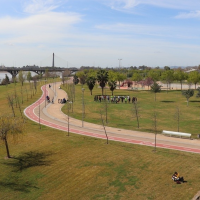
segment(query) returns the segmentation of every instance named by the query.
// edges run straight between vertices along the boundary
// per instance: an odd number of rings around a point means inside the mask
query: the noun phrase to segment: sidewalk
[[[54,86],[53,83],[50,89],[47,84],[47,86],[42,86],[43,94],[41,98],[33,104],[27,108],[24,112],[27,117],[34,121],[45,125],[54,128],[68,132],[68,118],[65,114],[60,111],[63,106],[63,104],[58,103],[58,99],[67,98],[67,94],[63,90],[59,89],[61,83],[54,83]],[[123,142],[143,145],[155,147],[155,134],[143,132],[127,130],[118,128],[106,127],[106,131],[108,135],[109,140],[111,140]],[[157,134],[156,145],[157,147],[162,148],[172,149],[196,153],[200,153],[200,141],[195,139],[192,140],[188,139],[183,139],[179,138],[169,137],[159,134]],[[103,126],[86,122],[69,117],[69,132],[94,137],[106,139],[104,131]],[[54,104],[50,103],[45,105],[45,88],[46,90],[46,95],[48,94],[50,98],[54,97]]]

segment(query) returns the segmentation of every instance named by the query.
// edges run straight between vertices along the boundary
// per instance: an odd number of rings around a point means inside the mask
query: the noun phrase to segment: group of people
[[[51,101],[50,98],[47,94],[46,99],[48,103],[51,103],[49,102],[54,103],[54,96]],[[64,98],[62,99],[58,99],[58,103],[61,103],[62,104],[67,102],[68,101]]]
[[[94,101],[99,101],[99,102],[107,100],[106,101],[113,103],[119,103],[121,100],[122,104],[123,102],[128,103],[130,103],[131,99],[130,96],[120,96],[104,95],[95,95],[94,97]],[[132,98],[132,102],[133,104],[136,100],[137,102],[137,98],[135,97]]]
[[[58,99],[58,103],[59,103],[63,104],[67,102],[68,101],[64,98],[62,99]]]
[[[49,102],[54,103],[54,96],[51,101],[50,98],[47,94],[46,99],[48,103],[51,103]]]

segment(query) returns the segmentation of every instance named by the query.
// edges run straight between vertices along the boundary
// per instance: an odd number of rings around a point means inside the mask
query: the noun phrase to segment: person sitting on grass
[[[184,182],[183,183],[185,182],[183,177],[180,177],[179,173],[178,172],[174,172],[174,174],[172,176],[172,180],[175,182],[180,184],[180,182]]]

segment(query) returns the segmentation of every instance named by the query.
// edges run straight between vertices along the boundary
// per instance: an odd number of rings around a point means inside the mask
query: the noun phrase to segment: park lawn
[[[39,125],[27,119],[26,129],[26,133],[18,138],[17,142],[9,138],[9,142],[10,152],[14,159],[5,159],[6,153],[5,146],[1,140],[0,147],[0,198],[4,200],[27,199],[31,200],[40,199],[46,199],[50,200],[59,199],[79,199],[83,200],[92,199],[125,199],[123,200],[132,199],[191,199],[199,189],[200,167],[199,158],[199,154],[188,153],[163,149],[157,149],[156,154],[151,147],[109,141],[108,146],[104,140],[82,136],[70,133],[68,138],[64,132],[43,126],[39,130]],[[1,113],[11,113],[11,108],[9,108],[5,100],[7,92],[11,94],[14,90],[14,85],[0,87],[1,96],[0,99],[0,105]],[[171,180],[171,176],[174,171],[178,171],[187,181],[187,183],[181,184],[176,184]],[[36,94],[22,105],[23,109],[38,99],[42,95],[39,89]],[[15,108],[16,114],[20,118],[19,108]],[[113,104],[113,111],[115,109]]]
[[[128,95],[137,97],[138,101],[137,105],[139,109],[139,130],[137,127],[137,121],[135,115],[134,107],[132,103],[128,103],[126,104],[121,102],[117,104],[113,103],[108,103],[108,108],[107,115],[108,121],[107,126],[116,127],[133,130],[138,130],[148,132],[154,132],[153,119],[153,115],[155,111],[157,115],[157,127],[159,134],[164,130],[178,131],[177,108],[178,107],[180,111],[179,131],[184,132],[191,133],[192,137],[196,138],[199,133],[200,111],[200,99],[195,97],[196,93],[193,97],[190,98],[189,106],[187,106],[186,98],[182,94],[180,90],[176,91],[162,91],[156,94],[156,102],[154,99],[154,94],[150,91],[141,91],[119,90],[115,90],[114,93],[115,96],[122,95]],[[101,124],[101,119],[100,110],[103,110],[104,116],[105,118],[105,103],[101,102],[94,102],[94,95],[101,95],[101,89],[95,86],[91,96],[89,89],[84,85],[85,91],[84,90],[85,113],[85,121],[94,123]],[[82,95],[81,85],[76,85],[76,94],[75,101],[73,107],[73,112],[74,113],[70,112],[70,116],[82,120]],[[65,105],[62,110],[63,112],[67,113],[67,105]],[[106,89],[106,94],[111,95],[111,91],[108,89]],[[67,92],[67,86],[63,87]]]

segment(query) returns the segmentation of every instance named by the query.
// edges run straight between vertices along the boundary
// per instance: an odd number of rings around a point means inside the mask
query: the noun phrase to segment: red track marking
[[[39,100],[38,100],[34,103],[28,107],[24,110],[24,113],[28,118],[37,123],[39,123],[39,119],[37,115],[34,113],[34,109],[40,104],[44,102],[46,97],[45,96],[44,92],[45,88],[45,86],[42,86],[41,88],[43,92],[43,93]],[[145,141],[132,139],[128,139],[120,137],[111,136],[110,135],[109,140],[122,142],[134,144],[149,146],[154,147],[155,144],[152,142]],[[161,148],[176,150],[195,153],[200,153],[200,149],[183,147],[181,146],[169,145],[158,143],[157,142],[156,147]],[[93,133],[85,131],[81,131],[73,128],[69,128],[69,132],[77,134],[82,135],[103,139],[106,139],[106,136],[101,134]],[[49,122],[43,119],[40,119],[40,123],[49,127],[60,130],[65,131],[65,132],[68,131],[68,128],[64,126],[57,125],[56,123]],[[48,92],[46,89],[46,94],[48,94]]]

